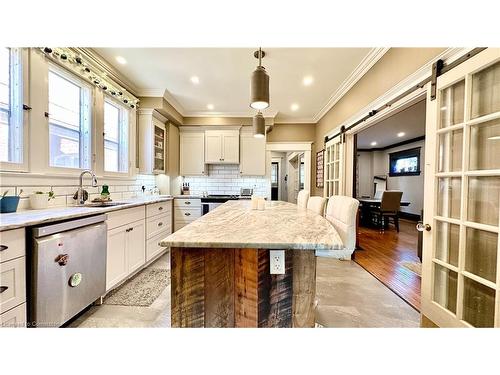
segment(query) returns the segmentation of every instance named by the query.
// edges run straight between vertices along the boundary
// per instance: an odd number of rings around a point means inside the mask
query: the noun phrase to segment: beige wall
[[[140,108],[153,108],[155,109],[164,116],[177,125],[181,125],[183,122],[183,117],[167,100],[162,97],[140,97],[139,100],[140,100],[139,104]]]
[[[290,142],[311,141],[315,141],[315,134],[316,128],[315,124],[301,124],[303,123],[295,124],[274,124],[272,131],[268,133],[267,138],[267,142]]]
[[[444,48],[392,48],[340,99],[320,120],[316,126],[315,138],[316,140],[315,145],[318,150],[323,148],[325,135],[337,127],[350,117],[386,92],[398,83],[416,71],[422,66],[433,59],[439,54],[444,51]],[[315,194],[322,194],[322,189],[315,188],[313,183],[313,189]],[[313,181],[315,181],[315,168],[313,168]],[[313,165],[316,160],[313,158]]]

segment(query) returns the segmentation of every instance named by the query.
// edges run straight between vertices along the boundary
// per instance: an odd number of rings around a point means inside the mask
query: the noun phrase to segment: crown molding
[[[188,112],[184,114],[183,113],[183,117],[192,117],[197,118],[197,117],[201,118],[205,117],[217,117],[230,118],[239,117],[246,118],[253,117],[256,113],[252,111],[236,112],[224,112],[202,111],[194,111],[192,112]],[[274,119],[279,112],[276,111],[263,114],[264,118],[270,118]]]
[[[452,62],[469,52],[473,48],[448,48],[441,53],[433,58],[414,72],[405,78],[379,97],[358,111],[333,129],[324,134],[324,137],[330,137],[338,132],[341,126],[347,127],[367,115],[372,110],[379,107],[397,97],[410,88],[415,86],[424,79],[430,75],[432,68],[432,64],[436,61],[440,59],[444,60],[447,64]],[[363,126],[358,127],[354,130],[348,131],[353,133],[358,132],[368,127],[372,124],[380,121],[388,113],[379,113],[374,116],[365,122]],[[406,98],[401,99],[400,104],[409,100],[413,100],[415,96],[422,95],[418,92],[413,93]],[[397,110],[398,105],[395,104],[391,106],[393,110]],[[425,88],[421,88],[421,92],[425,92]]]
[[[278,117],[276,118],[275,119],[275,124],[316,124],[316,120],[315,122],[313,118],[305,118],[289,119],[291,118],[282,119]]]
[[[184,108],[168,90],[169,89],[164,89],[164,91],[162,95],[165,100],[183,117],[188,117],[188,116],[185,109]]]
[[[123,74],[93,49],[91,48],[83,48],[75,47],[70,49],[83,55],[90,59],[98,68],[102,70],[113,80],[117,83],[122,86],[128,91],[135,96],[141,96],[137,94],[138,89],[132,81],[131,81]]]
[[[141,97],[163,97],[165,89],[147,88],[139,88],[137,91],[138,96]]]
[[[351,88],[379,61],[390,48],[382,47],[384,48],[373,48],[343,82],[340,86],[330,97],[327,102],[313,118],[313,122],[317,123]]]

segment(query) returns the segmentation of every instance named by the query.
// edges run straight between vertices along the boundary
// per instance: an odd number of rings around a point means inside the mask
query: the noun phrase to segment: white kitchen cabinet
[[[210,164],[239,164],[239,130],[205,130],[205,163]]]
[[[205,158],[205,132],[201,131],[182,131],[180,134],[180,175],[184,176],[189,175],[206,175]]]
[[[117,284],[128,276],[127,244],[127,236],[126,227],[119,227],[108,231],[107,242],[107,252],[106,275],[106,291],[110,290],[113,286]]]
[[[128,270],[129,274],[135,271],[145,264],[146,262],[145,239],[146,241],[145,232],[145,221],[141,220],[132,224],[128,229],[127,236],[128,265]]]
[[[167,160],[166,161],[167,153],[167,119],[153,109],[139,109],[138,113],[139,145],[138,143],[139,157],[139,172],[145,174],[157,174],[166,172]]]
[[[266,174],[266,150],[265,152],[266,142],[265,138],[255,138],[252,132],[242,132],[240,140],[240,175],[245,176],[251,175],[252,176],[262,176]]]
[[[174,232],[182,228],[192,222],[201,217],[201,199],[197,198],[174,198]]]
[[[140,220],[108,231],[107,250],[106,285],[107,291],[117,284],[143,265],[144,265],[146,260],[145,243],[145,224],[144,220]]]

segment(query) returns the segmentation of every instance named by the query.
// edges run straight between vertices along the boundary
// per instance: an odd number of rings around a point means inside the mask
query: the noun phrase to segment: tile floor
[[[318,324],[325,327],[418,327],[420,319],[419,313],[357,264],[351,261],[341,261],[324,258],[318,258],[317,269],[317,296],[318,302],[316,318]],[[70,324],[71,327],[170,327],[170,286],[168,286],[150,307],[136,307],[109,305],[93,306]],[[170,265],[169,254],[165,254],[155,262],[154,267],[169,269]]]

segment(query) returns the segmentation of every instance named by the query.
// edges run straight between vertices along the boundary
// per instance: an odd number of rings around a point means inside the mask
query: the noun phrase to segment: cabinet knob
[[[186,205],[190,205],[192,203],[190,201],[186,201],[184,202]]]
[[[164,224],[161,222],[160,222],[158,223],[158,227],[160,227]]]
[[[185,216],[190,216],[192,214],[188,213],[185,213]]]
[[[163,207],[161,206],[159,207],[158,208],[159,211],[163,210]]]

